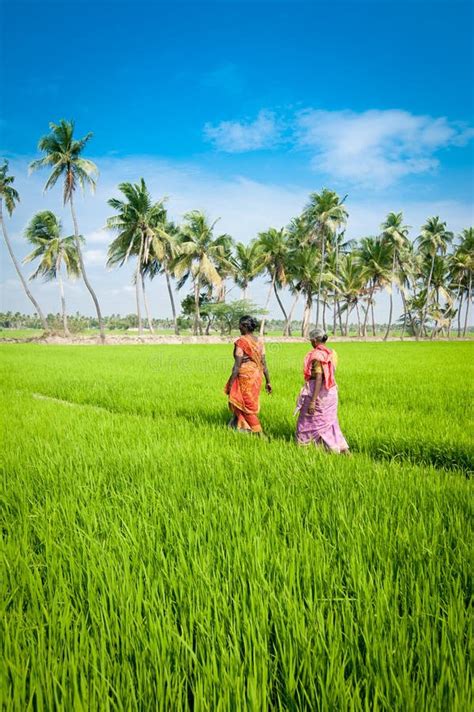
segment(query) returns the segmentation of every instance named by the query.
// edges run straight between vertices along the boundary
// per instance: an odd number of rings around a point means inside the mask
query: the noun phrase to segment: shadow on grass
[[[351,452],[364,454],[375,460],[405,463],[416,465],[432,466],[438,469],[460,472],[467,477],[474,475],[474,453],[456,444],[418,442],[414,439],[397,439],[389,440],[373,437],[370,441],[362,443],[357,442],[357,440],[348,438]],[[268,430],[269,437],[290,441],[294,440],[294,431],[289,431],[286,423]]]
[[[352,452],[366,455],[376,460],[432,466],[438,469],[459,472],[470,478],[474,473],[474,454],[457,445],[446,444],[424,443],[413,440],[384,440],[375,438],[362,445],[355,440],[350,440],[350,447]],[[227,408],[223,407],[212,411],[206,411],[193,408],[189,410],[181,409],[167,414],[169,418],[175,417],[187,420],[197,426],[202,425],[225,430],[230,414]],[[80,402],[56,398],[45,394],[35,393],[30,393],[31,397],[63,404],[67,406],[88,407],[107,412],[114,415],[134,416],[154,420],[162,416],[154,411],[145,413],[113,408],[94,402]],[[265,428],[265,432],[269,439],[283,441],[293,445],[295,430],[289,428],[287,423],[282,422],[276,425]]]
[[[474,455],[461,447],[449,444],[421,443],[407,441],[389,442],[375,439],[359,450],[378,460],[402,461],[417,465],[430,465],[439,469],[457,471],[470,478],[474,473]]]
[[[431,466],[440,469],[459,472],[470,478],[474,473],[474,454],[457,445],[420,442],[413,440],[386,440],[374,438],[370,441],[361,444],[356,441],[350,441],[350,448],[353,453],[360,453],[368,456],[376,460]],[[229,411],[222,409],[214,412],[202,411],[177,411],[176,416],[184,418],[192,422],[225,428],[229,417]],[[270,440],[284,441],[290,444],[294,444],[295,430],[289,429],[287,423],[283,423],[265,428],[265,432]]]

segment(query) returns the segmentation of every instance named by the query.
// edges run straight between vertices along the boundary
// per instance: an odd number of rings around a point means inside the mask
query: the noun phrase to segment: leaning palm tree
[[[3,202],[10,217],[20,199],[17,190],[13,187],[14,177],[8,174],[8,161],[4,160],[3,164],[0,168],[0,220],[2,227],[3,236],[9,253],[17,273],[26,295],[33,305],[42,323],[44,331],[48,331],[48,326],[41,308],[32,294],[22,273],[18,262],[12,248],[3,215]]]
[[[391,284],[390,295],[390,303],[388,324],[384,338],[384,342],[388,338],[391,327],[393,311],[393,295],[395,288],[395,284],[399,282],[397,275],[397,267],[399,267],[399,255],[408,242],[408,238],[409,226],[403,224],[403,213],[390,212],[381,226],[382,232],[382,238],[390,247],[392,254]]]
[[[337,193],[331,190],[324,188],[321,193],[314,193],[310,195],[309,202],[304,211],[303,215],[308,224],[310,233],[310,241],[318,245],[321,253],[320,261],[318,291],[316,313],[316,326],[319,326],[319,321],[321,302],[321,293],[326,254],[326,243],[329,238],[347,222],[348,213],[343,204],[347,196],[341,200]]]
[[[153,202],[143,177],[138,183],[134,184],[126,182],[119,185],[119,190],[123,193],[125,200],[114,198],[108,200],[109,206],[116,210],[117,214],[107,219],[106,228],[118,234],[109,246],[107,266],[121,266],[127,263],[130,257],[136,257],[136,266],[134,272],[135,291],[139,334],[143,335],[143,326],[140,301],[140,289],[141,287],[150,330],[153,334],[152,323],[145,295],[143,274],[145,266],[150,259],[152,246],[154,255],[158,260],[164,256],[164,248],[157,234],[162,232],[159,227],[164,221],[164,212],[163,201]]]
[[[63,237],[61,234],[62,230],[61,222],[52,211],[43,211],[38,213],[32,218],[25,231],[25,237],[35,249],[23,259],[26,264],[39,259],[39,264],[29,279],[35,279],[41,276],[46,281],[57,280],[59,286],[64,333],[66,337],[70,335],[68,325],[62,273],[64,266],[68,277],[76,278],[80,275],[79,259],[74,236]]]
[[[201,288],[205,286],[219,288],[222,282],[219,272],[220,267],[229,268],[229,262],[227,254],[227,247],[229,243],[229,236],[225,234],[214,237],[214,230],[217,220],[210,223],[204,213],[196,210],[184,214],[184,223],[181,228],[178,255],[173,264],[174,275],[179,279],[179,286],[183,285],[190,276],[193,280],[194,304],[194,334],[202,333],[200,306]]]
[[[271,227],[267,231],[259,233],[258,238],[258,250],[262,267],[268,274],[270,278],[270,285],[265,306],[265,312],[267,312],[272,290],[277,300],[286,322],[287,320],[287,315],[278,292],[278,288],[286,284],[287,280],[287,268],[289,253],[289,247],[288,236],[285,228],[277,229]],[[261,319],[260,335],[264,334],[265,316]]]
[[[421,325],[421,332],[423,335],[425,328],[425,324],[430,305],[430,297],[431,284],[436,256],[446,254],[447,247],[453,238],[453,234],[446,229],[446,222],[442,222],[438,216],[429,218],[421,229],[421,233],[418,239],[418,245],[421,253],[426,257],[430,259],[430,267],[428,271],[426,286],[426,300],[425,311]]]
[[[53,187],[60,178],[64,179],[63,192],[63,202],[65,206],[69,202],[74,228],[74,233],[81,275],[94,303],[98,318],[101,343],[105,342],[105,330],[99,302],[86,273],[81,246],[81,242],[77,218],[74,203],[75,192],[78,185],[84,190],[86,184],[94,192],[98,170],[96,165],[88,159],[83,158],[81,154],[92,136],[91,132],[81,139],[74,139],[74,122],[62,120],[58,124],[50,123],[50,133],[39,140],[38,149],[45,154],[43,158],[33,161],[30,165],[30,172],[42,168],[52,168],[52,171],[45,185],[45,191]]]

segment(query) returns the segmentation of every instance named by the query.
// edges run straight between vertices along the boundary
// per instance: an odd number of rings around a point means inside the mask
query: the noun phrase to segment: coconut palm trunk
[[[38,303],[31,292],[23,275],[12,248],[7,231],[5,222],[3,216],[3,202],[0,197],[0,220],[2,227],[2,231],[7,248],[20,280],[26,295],[33,305],[42,323],[44,331],[48,331],[48,325],[43,313]]]
[[[425,335],[425,325],[427,317],[429,306],[429,296],[431,285],[432,277],[434,269],[435,254],[433,252],[431,263],[430,270],[427,282],[426,293],[426,300],[425,307],[423,311],[423,316],[421,325],[420,329],[421,333],[421,336]]]
[[[99,324],[100,336],[101,343],[105,343],[105,329],[99,303],[96,295],[88,279],[85,269],[79,235],[78,223],[73,200],[73,195],[71,192],[70,201],[70,206],[74,229],[75,242],[80,266],[82,277],[87,289],[89,292],[94,303]]]
[[[143,299],[145,310],[147,321],[150,332],[153,336],[154,332],[151,316],[150,318],[150,312],[145,285],[145,279],[143,273],[141,276],[141,283],[142,289]]]
[[[144,335],[143,334],[143,327],[141,311],[140,295],[141,273],[141,263],[143,247],[143,239],[141,239],[140,244],[139,253],[137,258],[137,262],[135,272],[135,285],[136,307],[138,323],[138,331],[140,336]]]
[[[447,338],[450,339],[451,337],[451,332],[453,328],[454,315],[449,319],[447,333]],[[461,285],[459,285],[457,293],[453,303],[453,305],[460,301],[461,291]]]
[[[462,337],[461,336],[461,319],[463,300],[463,293],[461,290],[459,300],[458,317],[457,322],[458,320],[457,333],[458,338]]]
[[[173,318],[174,330],[175,335],[179,335],[179,328],[177,320],[176,309],[172,290],[170,277],[169,272],[165,269],[165,274],[168,292],[170,300],[172,313]]]
[[[351,311],[352,313],[352,309],[348,301],[347,308],[345,326],[345,334],[343,334],[347,337],[348,336],[349,322],[349,318]]]
[[[272,276],[271,284],[268,293],[265,305],[265,313],[268,309],[268,308],[272,292],[274,290],[276,278],[276,272],[274,272]],[[263,315],[262,318],[260,328],[260,336],[263,336],[264,332],[265,322],[265,315]]]
[[[395,287],[394,280],[395,269],[396,263],[396,250],[394,249],[392,264],[392,280],[390,294],[390,299],[389,318],[387,327],[385,335],[383,340],[386,341],[388,337],[390,332],[393,312],[393,295]]]
[[[361,325],[360,312],[358,303],[357,302],[355,306],[356,310],[358,326],[358,337],[361,337]]]
[[[297,292],[294,300],[291,306],[286,323],[285,322],[284,336],[292,336],[292,324],[294,312],[298,303],[300,295],[300,292]]]
[[[64,333],[64,337],[69,337],[70,333],[68,327],[66,307],[64,288],[62,277],[61,265],[59,256],[56,264],[56,268],[58,279],[58,283],[60,292],[61,306],[62,317]]]
[[[463,337],[465,337],[467,333],[468,321],[469,320],[470,304],[472,296],[472,272],[470,269],[469,274],[468,290],[466,298],[466,304],[465,317],[463,333]]]
[[[363,314],[363,319],[361,333],[362,331],[362,337],[365,338],[367,337],[367,325],[368,315],[370,307],[370,304],[368,300],[365,308],[363,302],[361,302],[361,307]]]
[[[312,295],[309,293],[307,293],[303,317],[301,335],[306,338],[308,337],[309,331],[310,322],[312,306]]]
[[[362,332],[364,337],[368,336],[367,335],[367,328],[369,311],[373,303],[373,295],[375,290],[375,286],[376,285],[372,284],[369,290],[369,295],[368,299],[367,308],[365,312],[363,326],[363,330]]]
[[[318,287],[317,301],[316,314],[316,327],[320,326],[319,325],[320,305],[321,299],[322,283],[324,267],[325,257],[325,248],[326,246],[325,233],[323,229],[322,237],[321,260],[319,276]]]
[[[343,335],[343,327],[342,314],[341,310],[340,303],[338,303],[338,312],[339,328],[341,336]]]
[[[226,283],[225,279],[222,279],[222,281],[218,289],[218,293],[217,300],[220,303],[225,303],[227,290],[226,289]]]
[[[248,289],[248,285],[246,283],[245,286],[242,290],[241,297],[242,300],[247,300]]]
[[[288,317],[285,309],[279,295],[277,287],[275,282],[274,286],[274,290],[276,298],[284,317],[284,323],[286,324],[288,321]],[[285,326],[284,329],[285,331]]]
[[[202,334],[200,311],[200,280],[199,275],[196,275],[194,283],[194,288],[195,310],[193,331],[194,335]]]
[[[404,315],[402,329],[401,336],[401,340],[403,340],[406,329],[408,311],[406,299],[403,288],[402,287],[401,293],[403,308]]]

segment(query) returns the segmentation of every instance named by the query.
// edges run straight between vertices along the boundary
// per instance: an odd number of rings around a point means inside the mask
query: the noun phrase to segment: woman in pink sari
[[[340,428],[337,415],[338,403],[338,391],[335,379],[335,370],[337,363],[337,354],[332,350],[326,347],[327,336],[322,329],[313,329],[310,333],[310,338],[313,349],[306,355],[304,362],[304,372],[305,384],[301,390],[298,398],[296,412],[299,412],[296,433],[296,437],[298,445],[322,445],[332,452],[345,454],[349,454],[349,448]]]

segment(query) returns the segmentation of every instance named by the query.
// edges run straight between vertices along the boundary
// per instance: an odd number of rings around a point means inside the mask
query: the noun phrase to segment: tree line
[[[290,336],[295,325],[294,313],[299,301],[304,305],[302,322],[297,324],[303,337],[308,335],[314,309],[314,323],[335,334],[348,335],[350,317],[356,318],[359,336],[375,335],[374,303],[381,291],[389,292],[389,316],[383,338],[387,339],[393,326],[393,296],[397,290],[402,299],[401,333],[421,337],[467,333],[473,291],[474,227],[467,227],[455,236],[439,216],[428,217],[415,239],[410,239],[410,227],[405,225],[402,212],[389,212],[376,235],[348,241],[344,235],[348,218],[346,199],[326,188],[311,194],[301,214],[279,229],[271,227],[243,245],[226,233],[218,234],[217,221],[211,222],[203,212],[193,210],[185,214],[180,225],[169,219],[164,199],[154,201],[143,178],[136,183],[125,182],[118,185],[121,196],[107,201],[112,213],[105,224],[112,237],[108,250],[107,266],[119,267],[133,260],[137,327],[142,334],[145,319],[152,334],[154,328],[145,285],[159,275],[165,276],[175,334],[179,333],[184,316],[192,319],[193,334],[202,334],[215,323],[231,328],[239,314],[250,309],[261,314],[261,334],[272,293],[276,299],[283,316],[283,334]],[[60,293],[63,331],[68,336],[69,330],[62,277],[82,277],[95,306],[101,341],[105,341],[105,323],[97,296],[87,276],[83,256],[84,239],[80,233],[75,208],[76,189],[95,188],[98,168],[82,154],[93,134],[75,139],[73,122],[63,121],[50,125],[50,133],[40,139],[38,147],[43,156],[30,164],[30,170],[50,169],[45,191],[62,181],[64,205],[69,205],[75,233],[64,236],[60,219],[51,211],[42,211],[33,216],[24,233],[32,249],[23,262],[36,264],[30,279],[57,280]],[[11,215],[20,198],[5,160],[0,168],[0,220],[6,245],[25,291],[46,330],[50,327],[24,276],[9,239],[3,208]],[[249,284],[260,275],[268,276],[268,292],[262,309],[248,301]],[[189,284],[192,292],[182,301],[182,314],[178,315],[173,292],[173,281],[178,290]],[[231,282],[241,289],[241,299],[228,302],[228,287]],[[287,312],[280,295],[286,287],[293,297]]]

